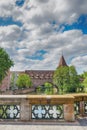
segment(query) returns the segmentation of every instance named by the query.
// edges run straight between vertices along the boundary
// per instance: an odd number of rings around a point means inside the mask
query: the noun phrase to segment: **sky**
[[[14,66],[10,69],[14,71],[35,70],[55,70],[57,67],[61,56],[63,52],[63,54],[68,65],[73,65],[75,66],[78,73],[82,73],[87,70],[87,0],[0,0],[0,47],[4,48],[6,50],[10,57],[14,62]]]

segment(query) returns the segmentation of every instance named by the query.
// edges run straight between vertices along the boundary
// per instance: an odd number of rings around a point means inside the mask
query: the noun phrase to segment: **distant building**
[[[53,82],[53,78],[54,70],[25,70],[25,73],[29,75],[31,77],[32,81],[34,87],[36,87],[40,85],[42,85],[46,82],[48,82],[52,83]],[[60,59],[58,67],[63,66],[67,66],[66,62],[63,55],[62,55]]]
[[[28,74],[31,78],[33,85],[32,86],[36,88],[37,86],[42,85],[46,82],[48,82],[52,83],[53,81],[52,82],[53,78],[54,70],[24,70],[26,71],[21,72],[23,71],[18,71],[8,72],[8,74],[3,81],[0,87],[1,91],[5,91],[10,88],[10,82],[13,72],[15,75],[15,80],[16,80],[18,75],[21,74],[26,73],[24,74]],[[66,62],[63,55],[62,55],[60,59],[58,67],[63,66],[67,66]],[[14,85],[15,87],[15,84]]]

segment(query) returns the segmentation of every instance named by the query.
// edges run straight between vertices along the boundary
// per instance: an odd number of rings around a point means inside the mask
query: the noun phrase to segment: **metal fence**
[[[20,106],[18,105],[6,105],[2,104],[4,105],[0,105],[0,119],[19,119],[20,117]]]
[[[62,119],[64,118],[63,114],[64,116],[63,111],[63,105],[32,105],[32,119]]]
[[[87,101],[85,101],[84,104],[84,114],[87,114]]]
[[[74,105],[74,112],[75,116],[80,114],[80,102],[75,102]]]

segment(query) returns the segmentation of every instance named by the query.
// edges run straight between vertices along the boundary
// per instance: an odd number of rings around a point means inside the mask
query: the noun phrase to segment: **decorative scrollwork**
[[[84,114],[87,114],[87,101],[85,101],[84,104]]]
[[[19,119],[20,117],[20,106],[18,105],[0,105],[0,119]]]
[[[80,113],[80,102],[75,102],[74,105],[74,111],[75,115],[79,115]]]
[[[32,105],[32,119],[63,119],[63,105]]]

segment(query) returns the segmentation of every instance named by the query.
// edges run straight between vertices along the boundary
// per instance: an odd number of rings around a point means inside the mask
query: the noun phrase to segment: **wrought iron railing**
[[[11,121],[6,119],[12,119],[12,121],[37,121],[35,120],[38,119],[38,121],[46,120],[50,121],[48,120],[58,121],[62,119],[66,121],[75,121],[75,117],[77,117],[76,115],[84,116],[86,115],[87,117],[87,94],[75,94],[71,95],[0,95],[0,121],[4,121],[5,118],[5,121]]]
[[[75,115],[79,115],[80,113],[80,102],[75,102],[74,105],[74,113]]]
[[[85,101],[84,104],[84,114],[87,114],[87,101]]]
[[[20,117],[20,106],[18,105],[0,105],[0,119],[19,119]]]
[[[63,113],[63,105],[32,105],[32,119],[63,119],[64,118]]]

